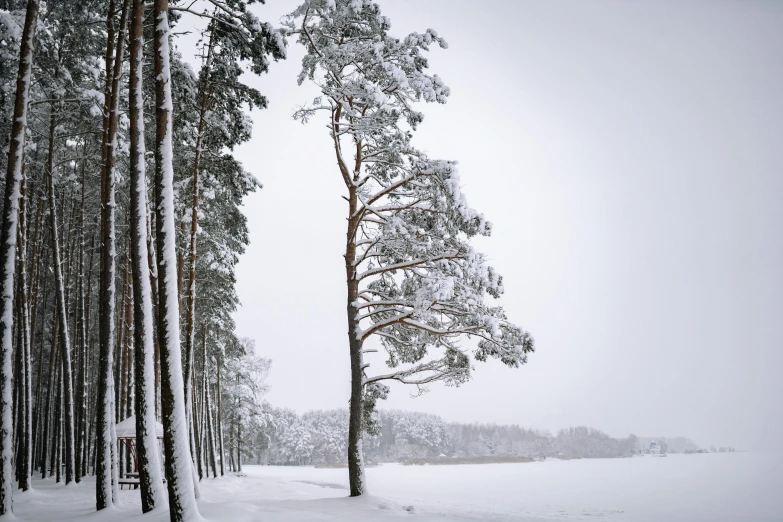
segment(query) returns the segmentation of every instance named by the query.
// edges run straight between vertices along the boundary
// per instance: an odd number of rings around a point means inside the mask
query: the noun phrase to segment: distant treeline
[[[633,435],[623,438],[613,438],[599,430],[587,427],[573,427],[561,430],[555,434],[513,425],[447,423],[436,415],[396,410],[380,410],[363,443],[367,462],[412,462],[441,457],[465,459],[485,457],[517,459],[527,458],[600,458],[623,457],[642,452],[649,444]],[[299,415],[291,410],[267,407],[264,414],[264,421],[258,425],[245,449],[248,458],[257,463],[281,465],[344,465],[347,457],[347,410],[314,411]],[[689,449],[696,446],[686,439],[676,439],[679,443],[671,445],[669,451]]]

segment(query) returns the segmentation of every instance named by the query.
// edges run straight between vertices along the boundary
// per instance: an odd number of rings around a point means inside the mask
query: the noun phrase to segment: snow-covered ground
[[[287,522],[332,521],[383,522],[404,518],[421,522],[450,521],[488,521],[531,522],[579,520],[629,522],[783,521],[783,456],[742,453],[696,455],[671,455],[666,458],[594,459],[508,464],[450,466],[405,466],[388,464],[366,470],[372,496],[358,500],[347,498],[347,474],[345,469],[317,469],[309,467],[246,466],[243,475],[202,481],[201,514],[208,520],[238,522]],[[37,481],[33,491],[16,495],[15,510],[19,519],[42,521],[88,520],[96,522],[138,520],[140,515],[138,492],[122,491],[124,505],[114,511],[94,514],[94,481],[64,488],[49,481]],[[145,521],[168,521],[166,510],[140,518]]]

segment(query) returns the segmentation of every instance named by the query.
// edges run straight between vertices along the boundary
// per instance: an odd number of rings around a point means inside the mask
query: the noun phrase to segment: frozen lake
[[[783,522],[783,455],[734,454],[671,455],[666,458],[593,459],[509,464],[446,466],[406,466],[390,464],[367,470],[370,495],[358,500],[347,498],[347,469],[317,469],[310,467],[246,466],[243,474],[202,480],[199,508],[206,521],[235,522],[542,522],[559,521],[660,522]],[[15,495],[15,516],[26,521],[133,522],[141,515],[139,491],[123,490],[118,508],[95,513],[95,478],[89,477],[81,483],[65,487],[50,480],[34,479],[33,490]],[[141,517],[147,522],[166,522],[169,518],[165,508]]]
[[[748,453],[726,453],[722,454],[670,455],[666,458],[640,457],[621,459],[590,459],[512,464],[449,466],[405,466],[390,464],[367,469],[369,489],[372,495],[415,506],[417,512],[448,513],[467,515],[490,514],[493,520],[516,520],[528,518],[550,520],[602,520],[622,522],[652,522],[751,521],[762,522],[783,521],[783,456]],[[324,484],[336,494],[346,493],[336,488],[347,486],[346,469],[248,467],[249,474],[290,481],[299,481]]]

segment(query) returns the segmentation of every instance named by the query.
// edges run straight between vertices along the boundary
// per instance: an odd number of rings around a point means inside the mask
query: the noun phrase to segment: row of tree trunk
[[[57,481],[76,482],[92,471],[96,476],[96,509],[104,509],[117,500],[120,470],[130,462],[117,445],[115,423],[136,415],[136,450],[143,512],[168,503],[171,521],[197,519],[197,480],[211,473],[214,478],[225,473],[220,364],[209,361],[206,324],[201,327],[201,357],[196,357],[196,233],[198,229],[199,163],[211,88],[205,80],[200,87],[200,119],[193,170],[193,199],[185,301],[184,358],[180,346],[180,289],[184,260],[177,260],[174,206],[172,103],[167,0],[153,1],[154,32],[155,136],[152,202],[148,201],[143,96],[144,0],[110,0],[106,25],[105,79],[102,129],[100,135],[100,207],[97,236],[89,237],[87,223],[85,162],[81,163],[81,191],[56,194],[55,146],[63,101],[53,94],[49,103],[48,148],[42,182],[25,177],[25,144],[39,0],[28,0],[22,36],[0,241],[0,515],[12,512],[14,481],[24,490],[30,489],[30,478],[37,469],[43,479],[54,473]],[[129,41],[130,192],[129,226],[118,237],[116,180],[122,68]],[[240,447],[241,424],[231,425],[230,469],[241,469]],[[159,454],[155,425],[159,417],[163,425],[163,464]],[[97,301],[93,298],[93,270],[98,270]],[[118,259],[123,266],[118,291]],[[211,39],[205,66],[211,65]],[[97,336],[93,335],[97,305]]]

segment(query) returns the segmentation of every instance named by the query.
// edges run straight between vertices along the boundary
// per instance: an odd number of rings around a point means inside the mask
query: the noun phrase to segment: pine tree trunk
[[[147,199],[143,103],[143,48],[144,0],[133,0],[133,8],[130,35],[130,163],[130,197],[131,253],[133,281],[135,380],[136,453],[141,493],[142,510],[145,514],[165,502],[156,431],[156,377],[154,353],[154,322],[151,293],[149,254],[147,246],[148,231],[147,224]]]
[[[179,310],[177,289],[176,244],[173,192],[172,135],[173,104],[171,94],[171,84],[168,12],[168,0],[154,0],[155,35],[154,44],[154,69],[156,93],[156,145],[155,149],[156,215],[156,248],[158,271],[158,336],[160,344],[162,393],[161,405],[164,430],[164,443],[170,518],[171,522],[178,522],[200,518],[195,500],[195,488],[188,439],[188,428],[185,404],[180,339]]]
[[[51,460],[49,464],[50,470],[55,472],[56,482],[61,482],[60,448],[61,450],[60,441],[62,433],[61,426],[62,428],[62,372],[58,370],[56,374],[55,387],[56,385],[56,398],[54,406],[53,418],[54,436],[52,440],[52,447],[50,452]],[[60,357],[60,349],[58,352],[57,368],[61,365]]]
[[[153,320],[153,324],[157,325],[157,315],[159,304],[157,292],[158,288],[157,266],[153,236],[153,227],[152,214],[147,206],[147,228],[150,232],[147,237],[148,264],[150,268],[149,274]],[[154,369],[155,411],[156,419],[161,419],[160,394],[160,356],[159,343],[156,326],[153,330],[154,354]]]
[[[207,441],[207,449],[209,456],[209,464],[212,470],[213,477],[217,477],[215,455],[214,433],[212,421],[212,417],[210,399],[207,358],[206,328],[206,324],[202,324],[203,368],[203,385],[204,403],[202,408],[203,412],[202,414],[205,418],[205,424],[204,429]]]
[[[198,229],[199,183],[199,172],[208,103],[208,79],[211,67],[214,37],[214,26],[210,31],[210,35],[206,61],[201,73],[204,79],[200,87],[201,99],[198,130],[192,172],[192,190],[193,194],[191,214],[190,246],[188,260],[188,290],[186,304],[185,354],[184,364],[186,411],[190,412],[194,411],[189,406],[192,401],[191,392],[192,371],[195,347],[195,315],[196,281],[195,273],[196,267],[196,237]]]
[[[115,314],[115,279],[116,275],[115,254],[115,219],[114,168],[116,160],[116,139],[118,124],[118,105],[120,94],[119,82],[121,74],[129,6],[129,0],[123,0],[116,45],[116,49],[112,49],[115,31],[113,22],[114,0],[111,0],[107,22],[109,38],[107,46],[106,61],[107,80],[104,113],[104,140],[102,149],[101,218],[101,254],[99,312],[100,363],[96,435],[96,506],[98,510],[108,507],[119,495],[117,481],[118,465],[114,416],[114,383],[113,376],[115,332],[114,326]]]
[[[125,384],[123,380],[126,361],[125,344],[126,321],[129,302],[127,293],[130,267],[126,262],[124,273],[120,303],[119,326],[115,351],[116,355],[116,360],[114,368],[115,373],[114,378],[116,384],[115,393],[115,419],[118,423],[123,420],[122,416],[123,410],[123,393],[125,389]]]
[[[213,473],[213,477],[217,477],[216,451],[215,433],[214,429],[212,409],[210,397],[209,384],[207,384],[206,391],[206,396],[205,413],[207,420],[207,425],[209,458],[209,462]]]
[[[53,449],[53,453],[54,458],[52,466],[55,471],[56,478],[55,482],[58,483],[62,481],[62,429],[63,425],[62,418],[62,391],[63,387],[62,374],[58,382],[58,406],[57,413],[55,445]]]
[[[21,371],[16,380],[20,383],[19,409],[22,414],[16,427],[20,435],[17,456],[17,463],[19,486],[24,492],[30,488],[30,479],[32,460],[32,420],[31,381],[32,363],[31,358],[27,268],[28,262],[27,249],[27,238],[28,232],[26,212],[29,207],[29,196],[27,192],[27,184],[23,178],[21,185],[19,243],[18,315],[20,322],[17,327],[20,341],[18,346]]]
[[[351,188],[349,199],[349,214],[345,260],[347,283],[347,315],[349,344],[351,367],[351,393],[349,407],[349,422],[348,465],[350,489],[350,496],[360,496],[366,492],[364,468],[362,419],[363,415],[363,376],[362,341],[356,337],[360,327],[357,320],[359,314],[355,304],[358,300],[358,281],[356,277],[355,259],[356,255],[356,235],[358,222],[355,218],[358,200],[355,188]]]
[[[28,107],[28,101],[32,72],[35,32],[37,24],[39,0],[28,0],[24,26],[20,43],[20,57],[16,85],[16,94],[7,166],[0,246],[0,329],[0,516],[12,512],[13,479],[14,475],[12,466],[13,444],[12,408],[13,306],[18,212]]]
[[[216,357],[217,377],[217,431],[219,439],[220,476],[225,476],[225,460],[222,415],[222,402],[221,379],[221,360]]]
[[[32,366],[30,336],[29,321],[29,306],[25,296],[22,303],[22,325],[24,334],[23,347],[24,351],[23,378],[25,382],[24,387],[24,395],[23,399],[25,404],[24,410],[23,443],[23,447],[21,465],[22,469],[21,474],[20,488],[24,491],[30,490],[30,479],[32,472],[32,451],[33,447],[32,428],[32,418],[33,418],[31,389],[32,387]],[[23,296],[27,291],[23,289]]]
[[[64,442],[65,480],[67,485],[74,480],[74,426],[73,403],[72,371],[71,348],[69,335],[60,249],[56,212],[56,199],[54,194],[53,175],[54,134],[55,128],[54,109],[52,109],[49,137],[49,153],[46,176],[49,195],[50,237],[55,279],[56,301],[59,327],[60,345],[60,358],[62,366],[62,380],[63,420]]]
[[[123,322],[125,330],[123,334],[124,344],[122,351],[123,357],[122,366],[121,385],[120,418],[123,420],[129,416],[128,411],[131,398],[131,390],[132,360],[131,356],[133,328],[133,309],[131,267],[129,257],[127,267],[126,290],[127,300],[125,308],[125,316]]]
[[[202,354],[202,370],[200,382],[201,382],[197,405],[198,413],[197,417],[199,429],[199,443],[201,460],[203,467],[204,475],[209,478],[208,452],[207,425],[205,404],[206,402],[206,366],[205,362],[206,358],[205,347],[205,343],[203,343]],[[202,325],[202,332],[205,331],[204,325]]]
[[[31,270],[29,274],[30,280],[29,284],[31,297],[29,303],[31,317],[30,318],[30,329],[33,337],[31,340],[31,346],[35,345],[35,336],[38,314],[38,294],[41,279],[44,281],[44,287],[48,278],[40,278],[41,266],[40,260],[44,244],[42,231],[45,227],[41,226],[45,204],[45,197],[37,197],[37,208],[35,224],[35,230],[32,243],[33,251],[30,264]],[[43,346],[43,339],[41,344]]]
[[[237,471],[240,472],[242,471],[241,464],[241,419],[237,424],[237,429],[236,433],[237,435],[236,444],[237,448],[236,455],[236,459]]]
[[[77,332],[75,344],[79,354],[79,370],[77,375],[78,381],[76,393],[78,400],[76,412],[76,453],[75,457],[76,467],[76,483],[80,482],[83,472],[83,453],[85,445],[85,424],[87,393],[86,373],[87,369],[87,340],[85,313],[84,264],[84,252],[85,242],[84,225],[86,186],[86,161],[82,161],[81,170],[81,199],[78,230],[79,246],[77,265],[77,309],[76,326]],[[86,143],[83,148],[83,154],[86,154]]]
[[[96,240],[93,238],[92,247],[90,250],[89,267],[87,280],[88,284],[85,307],[85,352],[86,356],[84,365],[85,369],[85,375],[84,379],[85,387],[84,395],[85,399],[85,408],[87,412],[95,412],[95,394],[89,393],[88,388],[94,388],[90,384],[94,382],[94,379],[88,379],[87,374],[87,368],[89,368],[90,375],[94,375],[96,366],[95,362],[95,353],[93,348],[91,322],[92,286],[92,279],[94,264],[94,256],[96,248]],[[90,457],[90,450],[95,448],[94,437],[98,433],[94,433],[95,419],[95,415],[90,415],[86,413],[85,417],[89,419],[89,425],[82,419],[82,424],[85,425],[85,439],[84,448],[82,452],[82,476],[87,475],[89,470],[88,462],[95,462]],[[90,362],[89,367],[87,364],[88,359]]]
[[[197,407],[198,405],[196,400],[192,401],[191,416],[191,444],[193,448],[195,460],[195,464],[199,481],[203,479],[204,474],[203,465],[203,456],[201,435],[202,431],[200,425]],[[196,387],[195,378],[192,383],[192,395],[195,399],[197,396],[195,389]]]
[[[44,389],[43,382],[43,371],[45,366],[43,359],[45,339],[44,338],[44,329],[42,324],[40,339],[39,349],[37,358],[39,367],[37,379],[37,383],[35,405],[35,413],[33,428],[33,437],[34,441],[33,462],[36,469],[38,469],[41,443],[42,415],[43,408],[42,405]],[[47,280],[45,278],[43,286],[43,303],[47,302],[48,292]],[[33,306],[35,310],[35,301],[33,301]]]
[[[42,479],[46,478],[48,469],[47,464],[47,457],[49,438],[51,427],[50,420],[51,404],[53,399],[56,370],[58,339],[58,316],[56,313],[53,318],[53,324],[51,338],[50,356],[49,361],[48,372],[49,376],[46,395],[46,402],[43,414],[42,420],[44,424],[43,426],[41,442],[41,461]]]
[[[19,462],[21,449],[21,432],[20,427],[24,413],[22,397],[24,392],[23,388],[23,380],[19,378],[22,374],[23,361],[22,359],[23,349],[22,345],[23,339],[21,324],[21,310],[19,304],[21,299],[20,278],[21,265],[18,254],[15,264],[17,273],[15,279],[13,321],[14,326],[12,335],[15,345],[13,359],[13,375],[14,375],[12,404],[13,418],[13,445],[14,481],[19,482],[20,467]],[[17,252],[19,254],[22,241],[21,237],[23,197],[20,197],[19,224],[17,231]]]

